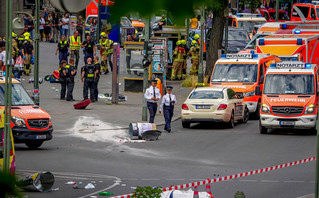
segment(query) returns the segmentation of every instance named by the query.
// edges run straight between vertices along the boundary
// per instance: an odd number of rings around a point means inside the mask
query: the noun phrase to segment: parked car
[[[233,89],[224,87],[200,87],[194,89],[183,104],[181,112],[182,118],[182,124],[183,128],[189,128],[191,125],[191,123],[214,122],[222,122],[226,123],[228,127],[233,128],[235,121],[243,123],[247,122],[249,118],[249,111],[246,105],[243,100],[243,93],[236,93]]]

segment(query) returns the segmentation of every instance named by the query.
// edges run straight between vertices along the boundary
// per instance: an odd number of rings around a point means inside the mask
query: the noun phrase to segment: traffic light
[[[154,44],[148,41],[145,41],[144,44],[144,48],[146,57],[147,56],[155,54],[154,53],[152,50],[152,49],[154,46]]]
[[[148,57],[146,56],[145,55],[142,61],[143,66],[144,68],[148,67],[151,63]]]

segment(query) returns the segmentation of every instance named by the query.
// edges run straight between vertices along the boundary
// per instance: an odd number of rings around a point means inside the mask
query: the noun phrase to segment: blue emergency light
[[[297,58],[292,58],[292,61],[297,61]]]
[[[305,68],[310,69],[311,67],[311,63],[306,63],[305,66]]]
[[[281,28],[283,29],[287,29],[287,24],[282,24]]]
[[[271,63],[270,68],[276,68],[276,63]]]
[[[297,41],[297,45],[303,45],[303,40],[300,38],[298,38]]]
[[[299,29],[297,29],[295,30],[294,31],[295,34],[300,34],[301,32],[301,30]]]
[[[258,14],[257,17],[262,17],[262,15],[260,14]]]
[[[226,54],[222,54],[221,57],[222,58],[226,58]]]
[[[257,44],[261,45],[265,45],[265,43],[264,39],[259,39],[259,43]]]
[[[240,14],[236,14],[237,17],[242,17],[244,15]]]

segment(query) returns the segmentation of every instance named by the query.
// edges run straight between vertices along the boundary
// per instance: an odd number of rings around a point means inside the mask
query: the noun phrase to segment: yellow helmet
[[[16,38],[17,36],[18,35],[14,32],[12,32],[12,37]]]
[[[197,34],[195,34],[194,37],[195,40],[197,40],[201,37]]]
[[[103,32],[99,35],[105,38],[107,37],[106,33],[104,32]]]
[[[194,39],[191,43],[192,46],[196,44],[197,43]]]
[[[176,45],[181,45],[181,41],[179,39],[176,43]]]
[[[186,41],[185,40],[181,40],[181,44],[184,45],[186,45]]]
[[[24,35],[24,37],[30,37],[32,35],[28,32],[26,32],[22,35]]]

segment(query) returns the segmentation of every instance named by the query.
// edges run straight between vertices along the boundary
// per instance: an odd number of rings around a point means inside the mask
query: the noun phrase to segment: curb
[[[298,197],[296,198],[314,198],[315,197],[314,194],[308,194],[310,195],[306,195]]]

